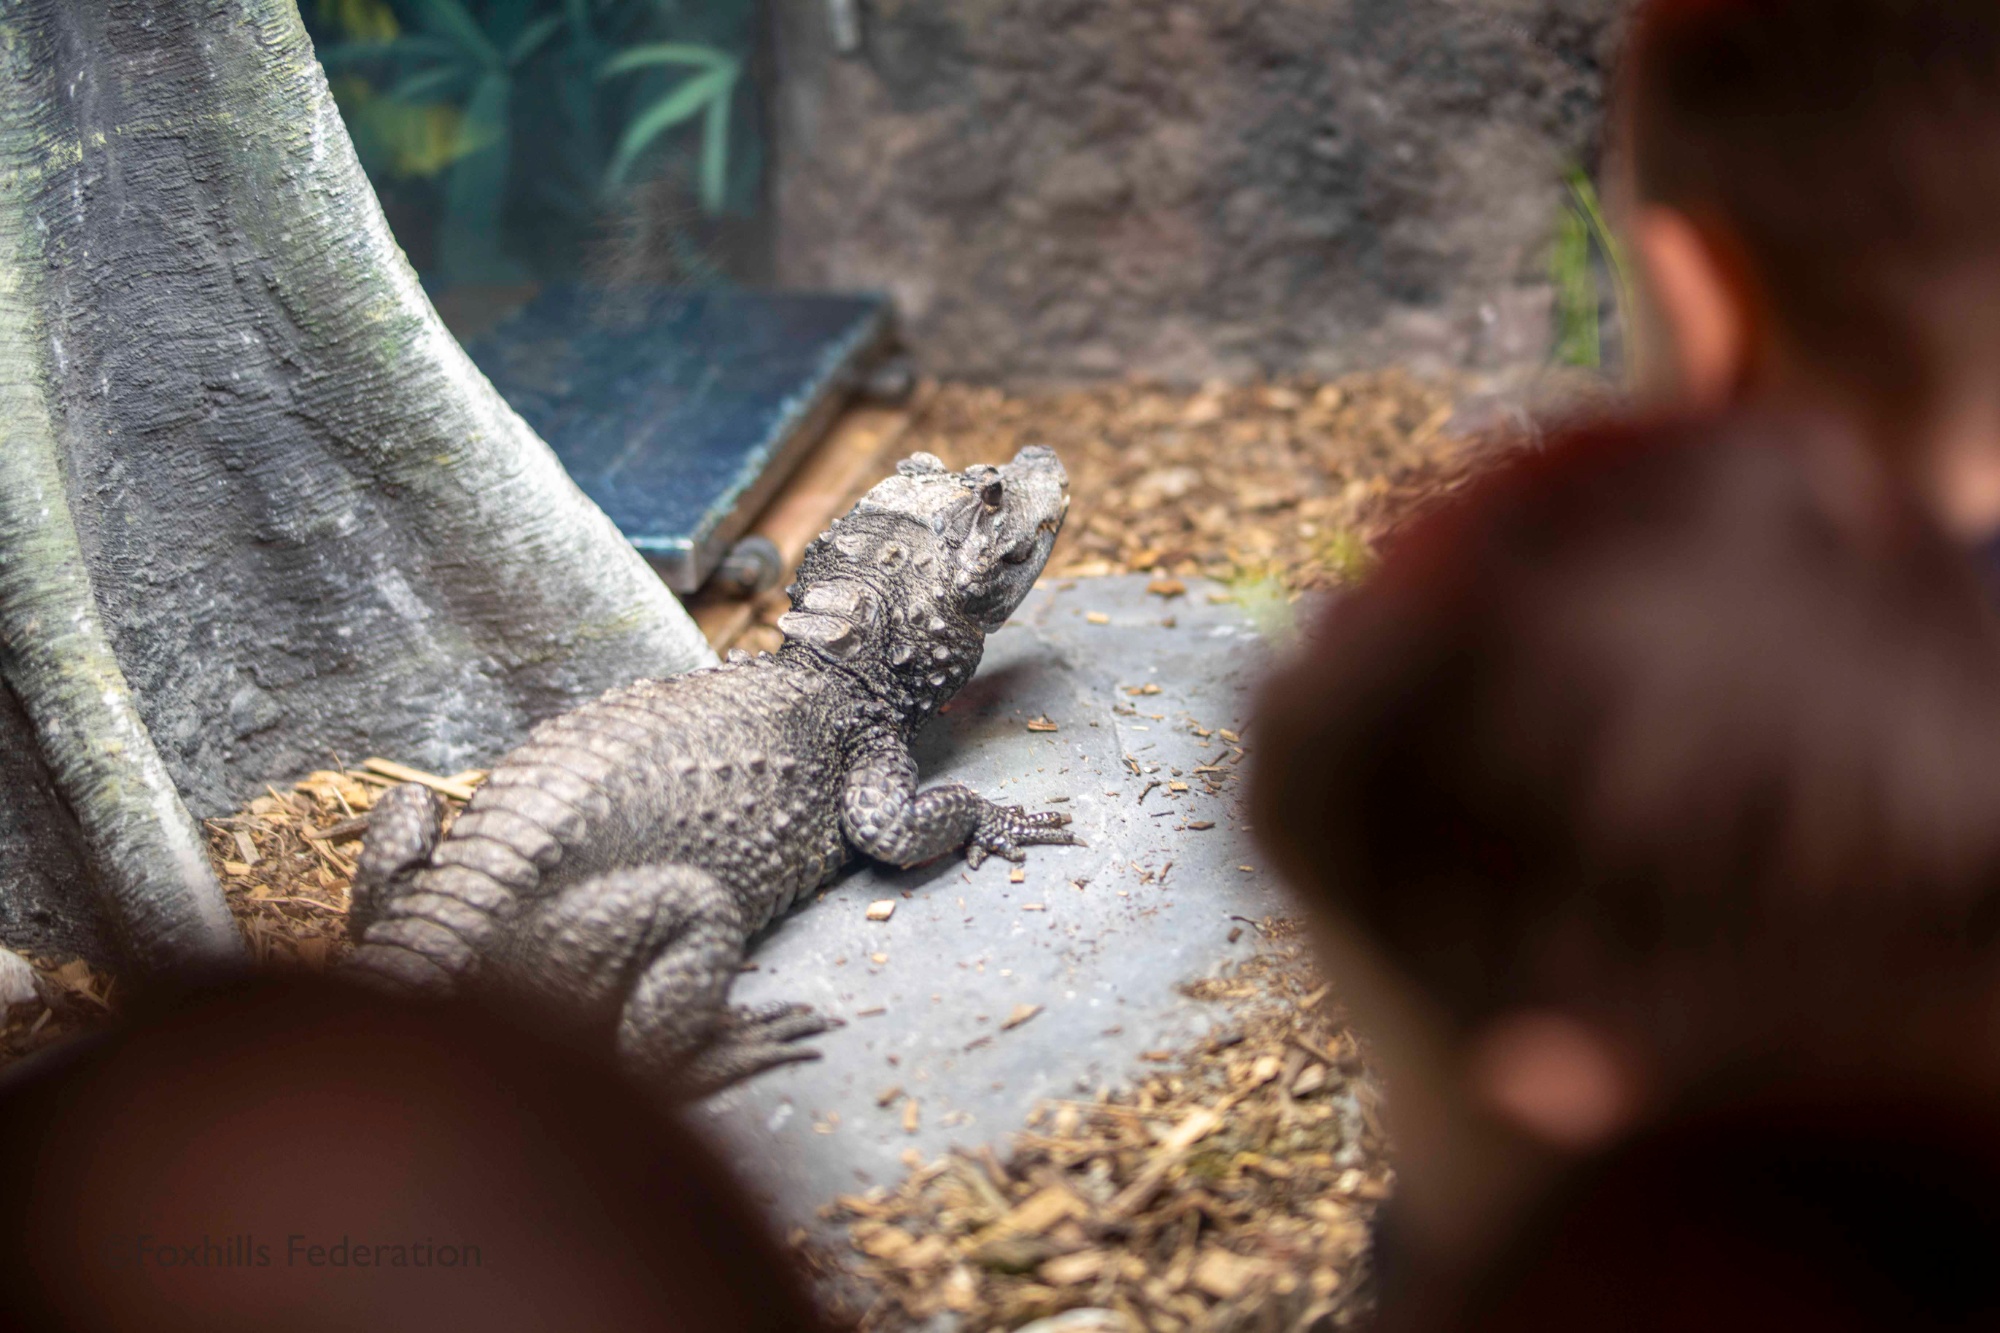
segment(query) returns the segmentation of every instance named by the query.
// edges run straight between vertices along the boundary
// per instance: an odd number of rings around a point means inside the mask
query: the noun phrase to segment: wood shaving
[[[1007,1019],[1001,1023],[1000,1030],[1005,1031],[1011,1030],[1025,1024],[1042,1011],[1042,1006],[1037,1004],[1021,1004],[1014,1008]]]
[[[267,967],[323,970],[337,963],[352,950],[345,930],[349,887],[367,825],[366,814],[394,782],[414,781],[444,795],[447,826],[486,775],[477,771],[441,777],[388,760],[370,759],[362,770],[317,770],[294,784],[289,793],[269,789],[237,815],[208,822],[210,852],[255,964]],[[230,858],[241,837],[252,841],[260,858],[248,867]]]
[[[1376,1086],[1339,1014],[1302,1002],[1325,994],[1293,926],[1262,923],[1270,950],[1184,990],[1193,999],[1230,1006],[1231,1018],[1219,1035],[1189,1052],[1151,1052],[1161,1066],[1130,1087],[1092,1099],[1038,1105],[1006,1156],[958,1151],[934,1162],[906,1154],[910,1173],[898,1186],[842,1198],[825,1211],[846,1223],[851,1256],[807,1250],[826,1275],[858,1278],[864,1298],[850,1314],[864,1330],[914,1330],[949,1315],[967,1330],[1006,1329],[1071,1310],[1113,1310],[1134,1330],[1297,1330],[1351,1327],[1370,1313],[1369,1242],[1371,1218],[1392,1184]]]
[[[926,385],[913,405],[911,426],[900,447],[930,451],[952,465],[1004,462],[1029,443],[1054,447],[1071,479],[1072,506],[1047,579],[1152,571],[1151,592],[1168,598],[1185,593],[1187,578],[1199,575],[1232,583],[1272,578],[1292,590],[1339,585],[1365,573],[1383,537],[1416,511],[1458,486],[1506,448],[1498,437],[1453,433],[1458,386],[1393,370],[1331,381],[1173,388],[1137,383],[1011,394],[995,388],[950,383]]]
[[[381,758],[368,758],[363,766],[366,771],[389,778],[399,783],[414,783],[425,786],[448,798],[462,803],[470,800],[476,781],[483,780],[483,774],[477,773],[448,778],[431,774],[394,761]]]
[[[447,827],[485,775],[477,770],[443,777],[391,761],[371,759],[363,769],[313,771],[284,792],[270,786],[235,815],[206,821],[207,851],[253,962],[260,967],[322,971],[338,963],[352,948],[345,931],[349,889],[370,808],[394,781],[416,781],[444,795]],[[0,1065],[94,1027],[117,1009],[115,978],[80,959],[31,959],[55,1003],[36,1015],[23,1016],[0,1027]]]

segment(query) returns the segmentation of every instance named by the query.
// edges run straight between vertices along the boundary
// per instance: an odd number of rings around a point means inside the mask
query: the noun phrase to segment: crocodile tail
[[[618,768],[631,764],[640,744],[671,728],[674,720],[642,706],[658,686],[647,682],[610,693],[597,703],[537,726],[528,742],[499,764],[441,840],[442,807],[429,789],[407,785],[389,790],[377,803],[355,883],[352,967],[389,989],[448,995],[470,977],[522,900],[542,890],[541,876],[563,859],[564,847],[582,844],[590,824],[610,813],[606,785]]]

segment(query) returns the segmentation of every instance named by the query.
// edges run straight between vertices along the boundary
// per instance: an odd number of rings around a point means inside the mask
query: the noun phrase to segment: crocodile
[[[732,653],[724,664],[666,679],[642,680],[540,724],[496,765],[446,832],[441,801],[424,785],[392,787],[375,805],[352,887],[350,971],[376,985],[423,995],[488,994],[521,1004],[541,1021],[610,1048],[634,1076],[677,1097],[699,1094],[818,1052],[798,1042],[834,1024],[802,1004],[730,1008],[727,993],[756,935],[860,856],[905,868],[961,850],[974,868],[990,855],[1020,861],[1029,845],[1075,843],[1066,815],[995,804],[962,784],[920,785],[911,738],[975,673],[985,641],[1019,606],[1043,570],[1068,508],[1067,478],[1054,451],[1031,445],[1006,464],[953,471],[929,453],[909,456],[804,551],[776,653]]]

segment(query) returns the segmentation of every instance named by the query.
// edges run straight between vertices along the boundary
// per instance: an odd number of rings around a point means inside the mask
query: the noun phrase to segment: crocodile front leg
[[[1070,817],[1058,812],[1027,813],[1019,806],[998,806],[962,784],[942,784],[919,791],[917,765],[901,739],[886,738],[863,749],[849,772],[842,800],[842,830],[856,849],[871,857],[906,869],[964,847],[968,863],[975,868],[990,854],[1014,861],[1025,860],[1024,846],[1040,844],[1075,844],[1077,840],[1066,828]]]

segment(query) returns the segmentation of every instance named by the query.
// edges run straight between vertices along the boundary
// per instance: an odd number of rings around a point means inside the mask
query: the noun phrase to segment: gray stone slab
[[[882,296],[647,288],[607,289],[561,284],[546,288],[528,307],[466,349],[504,397],[550,445],[574,480],[678,593],[695,592],[815,443],[890,339],[889,305]]]
[[[991,797],[1037,809],[1062,796],[1087,847],[1031,849],[1021,884],[998,859],[973,872],[955,858],[908,872],[861,868],[773,929],[735,989],[736,1002],[806,1001],[848,1022],[815,1041],[825,1059],[776,1071],[716,1097],[704,1109],[730,1156],[787,1225],[815,1226],[815,1210],[838,1194],[897,1179],[908,1148],[933,1157],[953,1145],[1002,1144],[1037,1100],[1114,1086],[1141,1068],[1140,1052],[1192,1042],[1225,1017],[1216,1007],[1187,1000],[1177,988],[1253,951],[1254,930],[1229,944],[1233,916],[1258,920],[1285,907],[1249,840],[1234,746],[1190,728],[1241,730],[1267,649],[1241,608],[1208,602],[1216,586],[1198,583],[1170,603],[1145,592],[1145,578],[1111,578],[1041,588],[989,644],[979,676],[918,742],[925,780],[962,779]],[[1233,774],[1220,796],[1207,796],[1193,768],[1218,763]],[[905,1097],[919,1100],[920,1128],[912,1135],[901,1127]],[[1043,1007],[1032,1019],[1006,1032],[1000,1026],[1023,1004]],[[895,900],[890,921],[867,921],[869,902]],[[1058,724],[1056,733],[1028,732],[1026,722],[1044,716]],[[1192,791],[1168,792],[1177,767]],[[905,1091],[882,1108],[877,1098],[896,1085]],[[1151,683],[1161,692],[1133,697],[1124,691]]]

